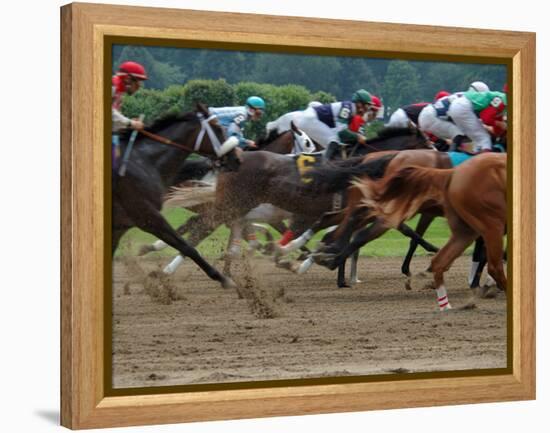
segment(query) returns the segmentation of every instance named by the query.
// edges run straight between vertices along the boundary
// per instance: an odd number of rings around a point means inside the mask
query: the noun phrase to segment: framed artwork
[[[62,131],[61,425],[75,429],[530,399],[535,398],[535,35],[530,33],[72,3],[62,7]],[[352,271],[348,278],[344,268],[349,257]]]

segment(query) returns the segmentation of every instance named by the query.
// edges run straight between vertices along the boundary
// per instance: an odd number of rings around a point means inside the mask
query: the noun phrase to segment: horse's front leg
[[[136,226],[145,231],[152,234],[174,248],[179,251],[182,256],[187,256],[192,260],[212,279],[220,282],[223,288],[235,287],[235,283],[229,278],[224,276],[211,265],[199,254],[197,250],[180,237],[156,208],[151,204],[144,204],[135,210],[132,216]]]
[[[410,264],[413,256],[417,248],[418,244],[416,240],[411,238],[408,250],[402,265],[401,271],[405,276],[410,277]],[[435,218],[435,216],[429,214],[423,213],[421,215],[415,230],[418,235],[422,237]]]
[[[438,304],[440,311],[445,311],[451,308],[444,281],[443,275],[449,268],[457,257],[459,257],[472,242],[476,238],[476,234],[469,230],[462,231],[453,231],[449,240],[445,245],[433,258],[431,264],[430,269],[433,274],[433,287],[436,291]]]

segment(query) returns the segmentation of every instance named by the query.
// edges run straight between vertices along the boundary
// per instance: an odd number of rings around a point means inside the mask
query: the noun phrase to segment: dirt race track
[[[113,315],[113,386],[117,388],[352,375],[506,367],[506,296],[500,292],[495,299],[475,299],[475,308],[462,309],[473,297],[466,283],[470,257],[460,257],[445,277],[453,310],[442,314],[438,310],[434,291],[416,287],[406,292],[399,271],[402,258],[361,258],[358,276],[364,281],[352,288],[338,289],[335,283],[335,274],[317,265],[302,277],[277,268],[265,259],[258,259],[235,266],[234,277],[240,283],[242,298],[233,290],[225,290],[207,278],[195,265],[188,262],[169,280],[162,283],[146,275],[166,264],[166,260],[139,258],[137,262],[117,259],[114,266]],[[426,269],[429,258],[418,257],[413,261],[414,273]]]

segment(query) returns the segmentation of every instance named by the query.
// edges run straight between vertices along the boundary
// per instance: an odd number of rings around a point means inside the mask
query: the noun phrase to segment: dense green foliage
[[[312,93],[302,86],[296,85],[286,85],[278,86],[270,84],[261,84],[253,82],[242,82],[232,85],[222,79],[212,80],[197,79],[188,81],[185,85],[172,85],[164,90],[148,89],[142,89],[134,95],[124,97],[123,106],[123,112],[130,117],[138,117],[141,113],[145,114],[146,121],[151,121],[158,117],[171,112],[191,111],[197,102],[202,102],[214,107],[226,106],[243,105],[250,95],[257,95],[265,99],[267,106],[266,112],[260,122],[248,125],[247,136],[254,139],[264,133],[266,123],[288,112],[304,109],[310,101],[330,102],[335,101],[335,97],[326,92],[321,91]]]
[[[452,92],[465,90],[470,82],[477,80],[485,81],[492,89],[500,90],[506,79],[506,68],[502,65],[492,65],[440,62],[391,60],[356,57],[343,57],[273,53],[261,53],[241,51],[125,46],[119,45],[113,48],[113,69],[124,60],[135,60],[143,63],[151,77],[146,83],[147,89],[165,89],[172,85],[184,85],[190,80],[225,80],[228,84],[249,83],[263,83],[278,86],[294,85],[303,86],[309,93],[327,92],[328,99],[347,100],[358,88],[364,88],[383,98],[388,114],[401,105],[421,101],[430,101],[440,89]],[[242,103],[244,94],[237,91],[235,103]],[[298,95],[291,95],[295,100],[288,103],[293,105],[300,100]],[[243,85],[242,89],[258,89],[253,85]],[[320,100],[324,98],[314,96],[311,100]],[[208,102],[212,105],[219,104],[216,100]],[[270,91],[267,87],[262,89],[269,95]]]

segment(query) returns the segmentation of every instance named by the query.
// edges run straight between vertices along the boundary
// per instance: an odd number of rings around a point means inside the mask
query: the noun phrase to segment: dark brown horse
[[[229,224],[241,218],[252,209],[262,203],[269,203],[298,215],[305,229],[325,213],[332,210],[334,193],[311,194],[302,189],[292,187],[303,182],[305,169],[316,158],[307,156],[301,159],[293,156],[281,155],[263,151],[243,152],[240,157],[241,161],[238,171],[221,173],[218,178],[215,203],[209,208],[208,215],[203,215],[187,228],[191,233],[189,240],[194,245],[212,232],[217,226],[223,223]],[[409,129],[385,130],[381,137],[368,141],[367,150],[372,152],[393,149],[425,149],[429,147],[424,137]]]
[[[155,139],[139,134],[128,162],[126,175],[122,177],[115,176],[113,180],[112,195],[112,253],[114,253],[123,234],[130,228],[135,226],[157,237],[176,249],[184,256],[188,256],[211,278],[218,281],[225,287],[234,286],[230,278],[224,276],[199,255],[196,250],[180,237],[160,213],[163,197],[169,187],[181,178],[181,168],[185,160],[194,150],[205,156],[215,157],[215,145],[225,141],[223,129],[215,119],[209,119],[206,107],[199,105],[195,112],[166,117],[155,122],[145,133],[154,134]],[[234,150],[223,157],[226,163],[236,167],[238,162]],[[128,141],[129,134],[121,138],[123,151]],[[211,141],[211,136],[217,138],[217,144]],[[209,128],[211,133],[205,133]]]
[[[502,263],[503,251],[503,238],[505,234],[507,213],[506,190],[506,155],[490,153],[477,156],[452,169],[435,169],[415,165],[403,167],[396,171],[389,173],[380,180],[362,179],[357,185],[364,196],[363,202],[385,227],[395,227],[414,215],[427,203],[432,203],[443,208],[451,230],[451,237],[445,245],[433,258],[429,270],[433,275],[433,286],[436,290],[440,309],[445,310],[450,308],[443,276],[452,264],[478,236],[482,237],[486,246],[489,273],[495,280],[499,289],[506,290],[507,282]]]

